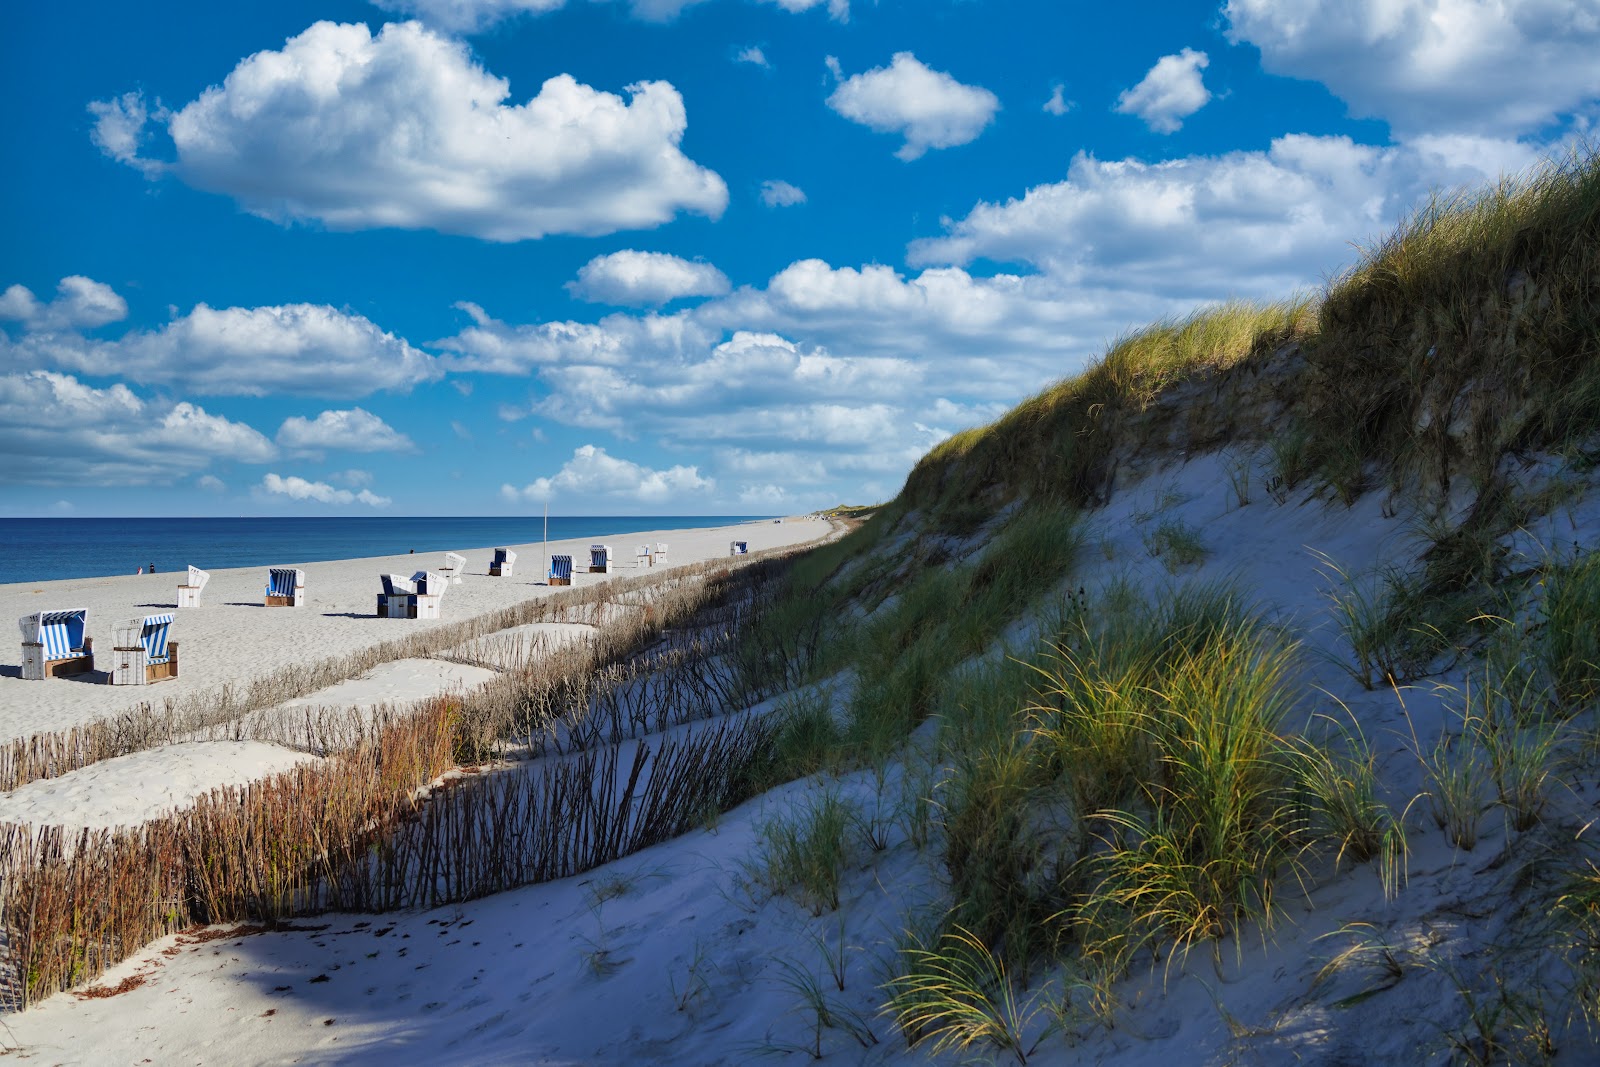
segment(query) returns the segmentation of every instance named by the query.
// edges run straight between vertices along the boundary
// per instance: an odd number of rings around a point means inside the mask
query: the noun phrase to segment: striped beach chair
[[[41,611],[19,618],[19,625],[22,635],[22,679],[39,680],[85,673],[94,669],[93,639],[85,635],[87,609]]]
[[[517,555],[514,551],[504,548],[496,548],[489,570],[490,576],[512,576],[514,565]]]
[[[730,543],[730,556],[748,554],[748,543],[745,541],[735,540]]]
[[[199,606],[201,592],[209,580],[210,576],[208,572],[189,564],[187,568],[187,577],[185,583],[178,585],[177,607],[181,609],[186,608],[195,608]]]
[[[442,597],[451,579],[439,573],[424,570],[414,573],[410,579],[416,590],[411,599],[412,609],[411,618],[424,619],[439,619]]]
[[[663,565],[667,565],[668,544],[663,542],[658,542],[655,546],[653,564]]]
[[[414,617],[412,613],[412,598],[415,593],[415,585],[403,575],[391,574],[380,575],[382,590],[377,597],[377,617],[382,618],[409,618]]]
[[[115,628],[115,654],[110,681],[117,685],[142,685],[177,677],[179,665],[179,641],[169,639],[169,632],[175,616],[170,612],[132,620]]]
[[[551,557],[549,574],[547,579],[550,586],[570,586],[572,582],[573,561],[571,555],[555,555]]]
[[[291,568],[269,568],[269,575],[265,595],[265,607],[280,606],[301,607],[305,601],[305,580],[303,570]]]
[[[595,544],[590,547],[591,562],[589,568],[590,573],[608,573],[613,555],[611,546],[604,544]]]

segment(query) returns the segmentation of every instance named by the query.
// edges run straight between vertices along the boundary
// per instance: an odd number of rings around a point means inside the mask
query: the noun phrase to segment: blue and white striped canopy
[[[140,643],[145,647],[149,663],[168,662],[168,644],[169,630],[174,618],[172,612],[144,617]]]
[[[45,659],[61,659],[80,654],[84,643],[87,610],[83,609],[44,611],[20,618],[19,625],[26,642],[43,644]]]
[[[592,545],[590,550],[592,567],[604,567],[609,565],[610,546],[606,545]]]
[[[551,557],[550,577],[570,579],[572,575],[572,558],[568,555],[556,555]]]
[[[275,596],[294,597],[300,571],[292,568],[269,568],[269,583],[266,595]]]

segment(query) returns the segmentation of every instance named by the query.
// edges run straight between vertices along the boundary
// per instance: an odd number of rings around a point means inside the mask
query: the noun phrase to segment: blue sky
[[[1122,331],[1212,300],[1281,296],[1317,285],[1429,194],[1519,171],[1584,139],[1600,105],[1600,0],[1250,0],[1122,5],[1013,0],[383,0],[367,3],[21,5],[0,48],[9,165],[0,170],[0,514],[531,514],[774,513],[890,498],[928,447],[1082,367]]]

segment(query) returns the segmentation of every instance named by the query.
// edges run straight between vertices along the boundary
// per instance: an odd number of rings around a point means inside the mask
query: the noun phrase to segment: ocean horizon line
[[[164,517],[65,516],[48,518],[0,517],[0,584],[184,570],[190,564],[206,569],[283,565],[535,543],[544,537],[544,515],[527,516],[232,516]],[[734,525],[780,519],[778,515],[687,515],[549,516],[548,539],[555,541]]]

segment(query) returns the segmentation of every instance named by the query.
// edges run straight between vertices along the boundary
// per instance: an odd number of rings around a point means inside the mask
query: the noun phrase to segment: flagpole
[[[548,541],[548,497],[544,503],[544,559],[547,575],[547,586],[549,583],[549,564]]]

